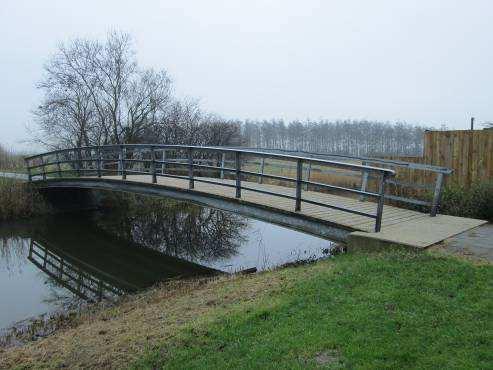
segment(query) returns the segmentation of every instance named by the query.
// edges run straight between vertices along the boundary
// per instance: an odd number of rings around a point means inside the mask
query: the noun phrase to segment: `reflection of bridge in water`
[[[316,235],[342,241],[361,239],[368,243],[373,240],[420,247],[425,247],[481,224],[481,221],[449,216],[438,215],[444,176],[451,170],[433,166],[375,159],[338,156],[338,160],[324,158],[306,153],[300,155],[230,148],[148,144],[123,144],[74,148],[54,151],[26,158],[29,179],[41,189],[101,189],[175,198],[241,214],[290,227]],[[395,172],[388,166],[403,166],[407,168],[427,171],[436,176],[432,201],[417,200],[389,194],[386,190],[390,184],[396,185]],[[387,201],[408,203],[429,208],[429,214],[388,204]],[[341,176],[352,176],[361,181],[361,186],[341,186],[336,179]],[[273,173],[270,169],[288,164],[293,169],[283,174]]]
[[[100,301],[104,299],[110,299],[130,291],[135,291],[137,287],[131,287],[126,283],[118,284],[126,287],[124,288],[114,285],[114,278],[94,269],[94,268],[80,261],[75,262],[73,258],[66,256],[62,253],[56,254],[55,253],[36,241],[31,240],[28,259],[42,271],[55,280],[57,284],[61,286],[83,299],[90,302]],[[102,278],[105,274],[107,279]]]
[[[144,248],[114,248],[114,259],[109,258],[108,254],[98,254],[89,258],[91,251],[91,246],[83,250],[79,248],[59,248],[48,242],[31,239],[28,260],[36,266],[47,275],[57,284],[79,297],[90,302],[100,301],[104,299],[112,299],[125,293],[134,292],[152,285],[158,282],[178,277],[185,277],[209,275],[218,273],[218,271]],[[122,252],[124,258],[118,254],[118,250]]]

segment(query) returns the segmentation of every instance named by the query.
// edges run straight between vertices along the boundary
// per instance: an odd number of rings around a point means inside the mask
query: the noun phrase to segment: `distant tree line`
[[[246,121],[243,125],[242,135],[244,145],[252,147],[263,147],[292,150],[301,150],[315,152],[324,152],[355,155],[397,154],[404,155],[421,155],[423,150],[423,134],[427,128],[423,126],[400,123],[395,124],[384,122],[361,120],[350,120],[330,122],[326,120],[312,121],[292,121],[287,123],[282,120],[272,120],[268,121]]]
[[[177,99],[173,94],[172,81],[166,71],[139,67],[131,38],[127,33],[111,32],[104,41],[85,39],[78,39],[60,45],[57,51],[44,66],[45,74],[38,86],[42,93],[42,101],[34,111],[35,123],[35,140],[50,148],[126,143],[150,143],[260,147],[351,154],[356,155],[395,154],[418,155],[422,153],[424,126],[359,120],[338,121],[330,122],[326,120],[286,122],[282,120],[258,121],[228,119],[203,111],[197,102],[191,99]]]

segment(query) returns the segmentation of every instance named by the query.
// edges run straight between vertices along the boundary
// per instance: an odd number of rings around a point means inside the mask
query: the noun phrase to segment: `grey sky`
[[[41,77],[43,64],[56,49],[57,43],[77,36],[102,37],[110,29],[125,30],[134,36],[139,61],[142,65],[168,69],[173,78],[178,95],[200,98],[204,108],[227,117],[254,118],[316,119],[321,117],[330,119],[361,118],[390,121],[399,120],[436,126],[444,123],[453,128],[466,128],[471,114],[481,121],[493,120],[493,1],[415,0],[411,1],[379,0],[298,1],[276,0],[141,1],[103,0],[96,1],[0,0],[0,143],[21,149],[27,146],[18,143],[28,137],[25,126],[39,97],[34,85]]]

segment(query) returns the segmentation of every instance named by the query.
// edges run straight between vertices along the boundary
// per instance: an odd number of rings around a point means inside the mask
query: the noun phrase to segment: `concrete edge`
[[[474,229],[488,223],[488,221],[478,219],[478,224],[458,232],[451,234],[444,238],[428,244],[424,246],[411,244],[397,241],[383,237],[383,238],[377,233],[369,233],[358,231],[351,232],[348,236],[347,243],[348,249],[379,249],[387,247],[399,247],[416,250],[424,250],[430,247],[441,243],[446,240],[455,236]]]

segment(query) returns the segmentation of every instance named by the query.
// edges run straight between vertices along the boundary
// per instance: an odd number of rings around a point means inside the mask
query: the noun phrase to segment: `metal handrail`
[[[317,158],[334,158],[361,161],[362,165],[369,164],[375,164],[399,168],[429,172],[436,174],[435,180],[433,184],[422,184],[408,183],[396,180],[389,180],[387,183],[409,188],[420,189],[418,190],[427,189],[433,191],[433,196],[431,201],[422,200],[410,197],[385,194],[386,199],[402,203],[413,204],[411,205],[429,207],[431,216],[436,216],[440,206],[445,177],[453,173],[452,169],[445,167],[422,163],[408,162],[401,160],[349,155],[323,152],[311,152],[303,150],[295,150],[272,148],[249,148],[241,147],[249,150],[254,149],[260,151],[265,151],[283,153],[295,153]],[[366,172],[361,175],[361,190],[366,190],[368,184],[369,174]],[[342,172],[337,175],[347,175]]]
[[[150,144],[113,144],[115,145],[91,146],[62,149],[36,155],[25,158],[29,181],[33,181],[34,176],[41,176],[43,180],[47,180],[47,175],[55,173],[60,177],[64,174],[69,173],[74,174],[78,177],[90,172],[96,172],[98,177],[102,177],[104,173],[116,171],[105,169],[105,163],[117,164],[116,172],[125,180],[128,174],[152,175],[152,183],[157,183],[157,177],[165,177],[185,179],[189,181],[189,189],[194,189],[194,182],[201,182],[236,188],[235,197],[240,199],[242,190],[246,190],[295,200],[295,211],[300,212],[302,202],[313,204],[375,219],[375,232],[381,231],[381,226],[386,184],[389,178],[396,174],[393,170],[365,165],[353,164],[319,158],[242,149],[219,147],[205,146]],[[303,179],[303,164],[314,164],[355,171],[367,174],[371,173],[379,178],[379,188],[378,192],[348,188]],[[370,213],[344,207],[340,205],[326,204],[302,197],[302,185],[356,194],[362,197],[372,197],[377,199],[377,213]],[[243,156],[278,159],[296,162],[296,178],[273,175],[267,175],[262,172],[247,171],[241,168]],[[242,179],[245,175],[263,177],[295,183],[295,195],[242,185]],[[219,170],[222,179],[225,172],[232,173],[235,181],[234,185],[224,182],[218,182],[203,178],[194,176],[194,170],[206,170]],[[194,154],[198,152],[212,152],[222,154],[221,166],[211,166],[195,162]],[[165,152],[174,150],[187,152],[187,161],[181,161],[164,159]],[[164,172],[164,167],[170,165],[179,166],[187,170],[187,175],[179,176]],[[143,171],[127,168],[128,163],[141,163],[143,167],[148,166],[149,171]],[[234,167],[225,167],[225,154],[234,154]],[[150,155],[150,157],[128,158],[128,152],[134,153],[139,151]],[[163,152],[163,160],[156,159],[156,152]],[[86,168],[85,163],[95,163],[95,168]],[[68,170],[61,168],[61,164],[67,164],[72,168]],[[111,153],[115,158],[104,158],[106,153]],[[47,166],[57,166],[56,170],[47,170]],[[32,170],[40,168],[42,172],[34,174]],[[56,160],[49,159],[52,155],[56,155]],[[156,168],[161,165],[161,172]],[[61,154],[70,154],[65,157]]]

